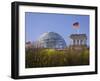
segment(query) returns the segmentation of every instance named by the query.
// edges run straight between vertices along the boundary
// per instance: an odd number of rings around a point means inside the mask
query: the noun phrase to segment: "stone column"
[[[79,45],[81,45],[81,42],[80,44],[81,40],[79,40]]]
[[[77,45],[79,45],[79,40],[77,40]]]
[[[86,45],[86,39],[84,39],[84,45]]]
[[[82,45],[83,40],[80,40],[80,45]]]
[[[75,45],[75,39],[73,39],[73,45]]]

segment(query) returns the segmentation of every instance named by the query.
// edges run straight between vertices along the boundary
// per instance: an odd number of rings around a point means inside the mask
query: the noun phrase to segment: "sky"
[[[46,32],[55,32],[62,36],[64,39],[67,45],[70,45],[71,41],[70,43],[71,39],[68,37],[72,34],[76,34],[77,33],[82,34],[86,34],[87,36],[87,45],[89,45],[89,16],[87,15],[80,15],[76,14],[78,15],[70,14],[63,14],[47,13],[43,13],[25,12],[25,38],[26,42],[30,41],[32,42],[38,40],[41,35]],[[78,29],[74,29],[73,27],[73,23],[76,23],[74,22],[79,22],[80,27]]]

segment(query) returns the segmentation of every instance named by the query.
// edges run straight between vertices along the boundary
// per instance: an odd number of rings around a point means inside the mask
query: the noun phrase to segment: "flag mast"
[[[80,26],[79,22],[75,22],[74,24],[73,22],[73,27],[76,31],[76,34],[79,34],[79,30]]]

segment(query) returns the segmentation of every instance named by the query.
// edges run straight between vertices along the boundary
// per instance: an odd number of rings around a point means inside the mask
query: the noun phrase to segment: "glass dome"
[[[62,49],[66,47],[66,43],[64,39],[62,38],[63,37],[58,34],[59,33],[52,32],[48,32],[43,34],[42,34],[39,39],[38,42],[41,46],[41,47],[48,48],[55,48]]]

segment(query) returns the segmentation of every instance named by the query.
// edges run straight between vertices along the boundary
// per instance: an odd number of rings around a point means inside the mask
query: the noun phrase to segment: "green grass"
[[[73,49],[69,49],[67,48],[64,50],[47,49],[43,48],[35,48],[33,49],[28,49],[26,50],[25,63],[25,67],[28,68],[43,67],[49,67],[64,66],[69,66],[84,65],[88,65],[89,63],[89,49],[85,48],[85,50],[83,47],[81,51]]]

